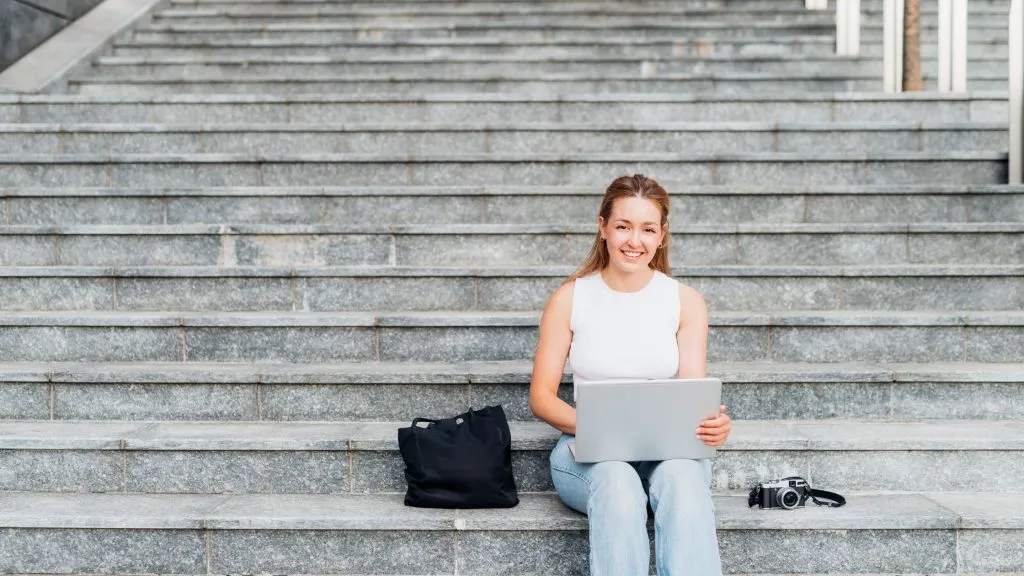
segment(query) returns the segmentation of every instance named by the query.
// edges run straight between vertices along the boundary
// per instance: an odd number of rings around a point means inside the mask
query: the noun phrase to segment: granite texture
[[[198,574],[204,572],[206,564],[203,549],[203,533],[198,530],[102,530],[0,528],[0,569],[9,573],[39,573],[62,574],[85,573],[159,573]]]
[[[0,278],[0,310],[15,311],[76,310],[110,310],[114,309],[115,293],[115,280],[107,278]]]
[[[124,468],[122,456],[113,451],[9,450],[0,450],[0,489],[12,491],[91,492],[115,492],[124,490]]]
[[[54,384],[54,418],[74,420],[256,420],[259,416],[257,401],[257,385],[193,384],[180,385],[166,384],[105,384]]]
[[[0,331],[0,360],[22,362],[68,362],[92,361],[96,362],[181,361],[183,354],[179,331],[175,329],[139,327],[98,327],[29,326],[25,327],[6,327]]]
[[[372,385],[275,385],[263,384],[261,392],[261,416],[268,420],[410,421],[425,414],[446,414],[468,409],[471,405],[469,385],[414,385],[406,384],[388,385],[384,384]]]
[[[320,451],[250,452],[199,451],[193,452],[137,451],[127,454],[126,471],[126,488],[127,492],[166,493],[324,493],[349,491],[349,459],[345,453]]]
[[[44,420],[50,418],[50,386],[46,384],[30,383],[12,383],[5,382],[0,384],[0,420],[15,419],[27,419]]]
[[[364,532],[360,531],[329,531],[225,530],[210,532],[209,537],[209,569],[215,573],[293,573],[320,574],[453,573],[456,559],[456,544],[452,534],[443,532],[415,531]],[[265,550],[274,550],[274,554],[266,554]]]
[[[966,530],[961,532],[958,541],[959,570],[981,572],[1003,572],[1010,573],[1024,571],[1024,533],[1020,530]]]
[[[370,329],[354,328],[281,327],[256,330],[249,328],[195,328],[187,331],[187,360],[202,362],[297,362],[364,361],[378,359],[374,335]]]

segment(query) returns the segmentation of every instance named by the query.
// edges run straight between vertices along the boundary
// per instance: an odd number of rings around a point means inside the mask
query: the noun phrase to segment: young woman
[[[599,210],[597,235],[585,263],[551,295],[543,313],[530,390],[530,407],[536,416],[563,432],[550,457],[552,480],[563,503],[589,516],[590,562],[592,576],[647,576],[651,557],[646,525],[648,501],[654,513],[657,574],[671,576],[709,576],[722,574],[710,491],[711,460],[676,460],[656,462],[626,462],[576,463],[567,444],[575,435],[576,409],[556,396],[567,357],[576,383],[607,378],[698,378],[706,376],[708,328],[706,303],[697,291],[671,278],[669,265],[668,194],[657,182],[641,175],[619,177],[608,186]],[[730,421],[723,405],[717,418],[704,421],[695,433],[708,446],[720,447],[729,435]]]

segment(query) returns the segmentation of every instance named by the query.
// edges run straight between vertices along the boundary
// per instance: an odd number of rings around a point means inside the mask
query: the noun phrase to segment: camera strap
[[[846,498],[836,493],[827,491],[813,489],[809,489],[808,492],[810,498],[817,506],[825,506],[838,508],[846,504]]]

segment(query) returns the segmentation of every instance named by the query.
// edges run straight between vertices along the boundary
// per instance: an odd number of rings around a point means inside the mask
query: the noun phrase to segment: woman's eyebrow
[[[625,219],[620,218],[618,219],[614,219],[613,222],[620,222],[631,223],[630,221]],[[656,225],[657,223],[658,222],[650,221],[649,221],[641,223],[644,225]]]

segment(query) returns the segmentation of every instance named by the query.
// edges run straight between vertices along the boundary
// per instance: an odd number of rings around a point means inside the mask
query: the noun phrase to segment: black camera
[[[803,478],[795,477],[790,477],[779,480],[759,484],[751,490],[748,500],[748,506],[752,507],[757,505],[762,509],[770,509],[774,508],[789,509],[803,507],[810,495],[810,488],[808,484]]]

